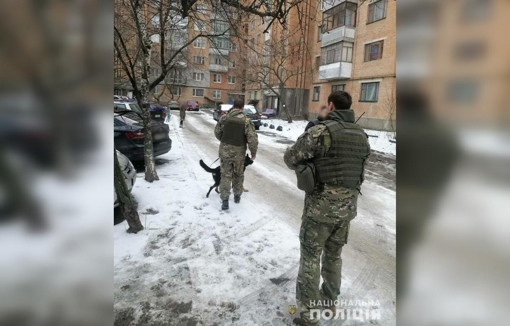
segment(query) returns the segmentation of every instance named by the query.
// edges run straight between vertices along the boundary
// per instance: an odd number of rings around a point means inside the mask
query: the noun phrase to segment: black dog
[[[210,188],[206,196],[208,199],[210,192],[212,191],[213,187],[217,193],[219,193],[218,188],[220,184],[221,180],[221,169],[218,165],[215,169],[211,168],[204,163],[203,160],[200,160],[200,165],[201,165],[203,169],[212,174],[214,181],[214,183]],[[247,155],[245,156],[244,165],[244,169],[245,171],[247,166],[253,164],[254,161]]]

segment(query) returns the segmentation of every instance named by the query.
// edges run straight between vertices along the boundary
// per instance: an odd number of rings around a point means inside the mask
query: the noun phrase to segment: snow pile
[[[294,141],[303,133],[309,121],[300,120],[289,123],[285,120],[279,119],[268,119],[262,120],[263,124],[268,123],[267,127],[262,126],[260,130],[267,134],[274,134],[282,136]],[[370,146],[373,150],[389,154],[396,155],[396,142],[390,142],[395,140],[394,137],[395,134],[390,132],[380,131],[365,129],[365,131],[369,137]],[[284,131],[277,131],[276,128],[281,125]],[[272,123],[275,127],[275,129],[270,129],[269,127]]]

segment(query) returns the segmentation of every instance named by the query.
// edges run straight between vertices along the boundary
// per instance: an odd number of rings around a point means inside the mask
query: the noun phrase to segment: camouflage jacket
[[[358,191],[334,185],[318,185],[312,193],[305,195],[305,205],[303,218],[310,218],[318,222],[327,223],[337,223],[342,220],[351,220],[357,215],[357,205]],[[294,171],[299,165],[309,161],[315,157],[323,155],[320,151],[329,150],[327,141],[322,147],[320,143],[320,137],[324,135],[323,139],[329,139],[329,132],[325,125],[319,124],[310,128],[297,139],[295,144],[288,148],[284,155],[285,164]]]
[[[224,122],[227,117],[233,117],[245,120],[245,131],[248,148],[250,150],[251,156],[255,156],[258,148],[258,136],[256,132],[252,121],[245,116],[241,110],[237,109],[230,109],[227,114],[221,117],[217,124],[215,128],[215,137],[221,141],[223,133]],[[220,143],[219,155],[222,160],[230,159],[234,160],[239,159],[243,159],[246,153],[246,146],[236,146],[224,143]]]

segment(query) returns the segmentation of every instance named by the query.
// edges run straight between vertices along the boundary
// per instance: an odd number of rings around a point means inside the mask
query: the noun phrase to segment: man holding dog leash
[[[294,323],[301,325],[319,325],[319,319],[312,320],[310,314],[311,307],[316,306],[318,301],[327,302],[328,307],[334,311],[332,304],[340,293],[342,259],[341,254],[343,245],[347,244],[350,222],[357,214],[357,200],[364,177],[365,162],[371,152],[367,135],[355,122],[354,112],[350,109],[352,101],[348,93],[342,91],[332,92],[328,99],[328,113],[324,120],[309,129],[298,138],[295,144],[286,150],[284,161],[289,168],[296,171],[299,188],[306,191],[305,204],[300,233],[300,266],[297,279],[296,298],[301,311],[300,318],[295,318]],[[320,290],[319,287],[321,274],[324,281]],[[321,254],[322,256],[322,272],[321,268]]]
[[[226,115],[222,116],[215,127],[215,137],[220,140],[219,155],[221,162],[221,182],[219,187],[223,210],[229,209],[229,201],[231,185],[234,193],[234,202],[239,204],[243,191],[244,169],[244,162],[246,153],[247,145],[250,151],[252,160],[255,160],[258,147],[258,137],[252,121],[243,114],[244,100],[240,98],[234,99],[233,108],[228,111]]]

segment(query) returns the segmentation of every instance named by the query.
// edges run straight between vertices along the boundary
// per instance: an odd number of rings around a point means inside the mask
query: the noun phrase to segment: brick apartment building
[[[218,9],[213,1],[197,2],[195,15],[204,15],[196,20],[194,15],[180,21],[180,27],[168,32],[166,46],[170,49],[179,48],[201,31],[222,35],[217,37],[199,38],[183,52],[181,59],[165,80],[154,91],[152,97],[164,102],[172,98],[181,101],[196,100],[202,105],[206,104],[213,106],[218,103],[232,103],[235,97],[244,96],[245,102],[258,100],[257,109],[261,111],[267,108],[277,109],[283,115],[278,98],[281,88],[286,89],[282,94],[288,111],[294,116],[315,117],[321,106],[326,105],[328,95],[335,90],[344,90],[350,93],[353,99],[353,108],[357,116],[364,114],[359,123],[366,128],[389,130],[395,128],[396,56],[396,0],[306,0],[291,10],[284,22],[252,15],[238,17],[236,13]],[[158,38],[153,38],[154,53],[160,45]],[[153,76],[158,74],[157,62],[153,66]],[[118,87],[117,92],[125,93],[129,90]]]

